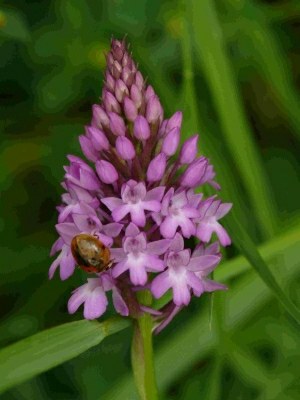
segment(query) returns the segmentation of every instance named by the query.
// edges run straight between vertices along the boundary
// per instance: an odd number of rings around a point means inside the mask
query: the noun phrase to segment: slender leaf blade
[[[118,318],[112,318],[108,320],[100,323],[96,321],[81,320],[61,325],[38,333],[22,340],[5,348],[0,351],[0,392],[12,387],[45,371],[77,356],[90,348],[99,344],[104,338],[129,326],[129,320]]]
[[[233,241],[240,251],[269,288],[270,288],[289,314],[300,324],[300,311],[284,292],[276,280],[267,264],[261,256],[252,240],[244,228],[240,223],[234,212],[231,212],[231,218],[227,222],[231,236]]]
[[[191,17],[193,27],[195,48],[212,93],[222,128],[224,139],[227,144],[233,159],[244,182],[250,200],[260,222],[260,226],[266,238],[272,237],[277,228],[277,217],[275,205],[269,189],[268,183],[261,159],[243,108],[241,96],[237,87],[231,64],[226,51],[226,45],[213,2],[208,0],[192,1],[190,5]]]

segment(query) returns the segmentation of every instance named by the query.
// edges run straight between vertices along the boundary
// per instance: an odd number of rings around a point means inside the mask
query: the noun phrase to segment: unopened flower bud
[[[181,185],[187,187],[192,188],[196,186],[197,186],[198,182],[201,181],[202,177],[205,173],[207,168],[208,162],[208,161],[205,157],[201,157],[193,162],[194,163],[190,164],[182,176],[181,181]]]
[[[150,136],[150,128],[148,123],[145,117],[139,115],[134,122],[134,134],[137,139],[142,140],[147,140]]]
[[[120,79],[119,78],[116,82],[115,89],[115,93],[116,99],[120,102],[122,102],[125,96],[128,95],[129,95],[128,89],[124,82]]]
[[[196,134],[191,137],[187,140],[183,144],[180,152],[179,159],[180,164],[188,164],[192,163],[195,159],[197,155],[198,149],[197,147],[198,141],[199,136]]]
[[[134,75],[131,69],[127,66],[123,68],[122,75],[121,77],[125,84],[129,87],[132,85],[134,79]]]
[[[126,160],[130,160],[134,158],[135,156],[135,150],[133,145],[131,141],[124,136],[119,136],[116,141],[116,148],[117,152],[122,159]]]
[[[166,132],[168,132],[174,128],[181,128],[182,120],[182,112],[178,111],[168,120],[168,122],[166,128]]]
[[[135,105],[137,109],[139,109],[142,103],[142,94],[140,90],[136,84],[133,84],[131,87],[130,92],[130,96]]]
[[[103,183],[109,184],[113,183],[118,180],[118,173],[113,165],[109,162],[105,160],[100,160],[96,162],[96,170],[100,179]]]
[[[106,90],[104,90],[103,99],[103,103],[107,112],[113,112],[120,113],[121,111],[120,105],[116,99],[113,94]]]
[[[151,85],[149,85],[149,87],[148,85],[144,95],[145,101],[148,102],[151,97],[156,95],[154,90],[153,89]]]
[[[80,145],[83,153],[87,159],[94,162],[99,158],[97,152],[92,144],[91,140],[84,135],[80,135],[79,138]]]
[[[113,133],[117,136],[124,136],[126,131],[125,123],[124,122],[123,118],[118,115],[118,114],[111,112],[109,114],[108,112],[110,123],[110,128]]]
[[[167,156],[171,156],[175,154],[177,150],[179,144],[180,136],[180,131],[178,127],[176,127],[171,130],[170,130],[163,141],[162,149],[163,153],[167,155]]]
[[[87,132],[90,139],[95,149],[99,151],[104,150],[108,150],[109,148],[109,143],[106,136],[103,131],[91,126],[90,126],[88,127],[87,128]]]
[[[141,75],[140,71],[137,71],[135,75],[135,83],[139,90],[142,90],[144,86],[144,80],[142,74]]]
[[[161,105],[159,100],[157,96],[155,95],[151,97],[147,103],[146,114],[146,118],[147,120],[150,124],[155,123],[160,119],[162,118],[163,113]]]
[[[109,127],[109,119],[106,112],[104,111],[102,107],[96,104],[94,104],[92,108],[93,110],[93,115],[92,122],[94,126],[99,127]]]
[[[147,171],[147,177],[148,181],[153,182],[160,181],[163,176],[165,172],[166,166],[166,157],[164,153],[160,153],[150,162]]]
[[[115,88],[115,81],[111,74],[108,71],[106,74],[105,85],[107,89],[111,92],[114,92]]]
[[[125,97],[124,102],[124,112],[126,117],[129,121],[133,121],[136,119],[137,115],[137,109],[134,103],[129,97]]]

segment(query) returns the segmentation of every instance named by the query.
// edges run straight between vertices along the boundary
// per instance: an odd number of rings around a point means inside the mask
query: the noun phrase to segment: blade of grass
[[[247,224],[247,215],[243,210],[240,204],[241,195],[239,186],[235,182],[236,180],[226,162],[220,150],[223,146],[216,142],[214,132],[208,130],[205,126],[201,112],[198,108],[195,90],[194,75],[194,71],[192,59],[192,51],[191,28],[189,22],[189,9],[182,4],[183,12],[182,25],[181,44],[183,63],[183,76],[182,101],[182,107],[184,111],[183,128],[183,132],[187,132],[188,136],[194,131],[206,132],[201,139],[201,148],[203,153],[210,158],[217,172],[217,181],[222,185],[222,197],[227,200],[233,202],[236,211],[243,222]]]
[[[113,318],[103,322],[82,320],[61,325],[41,332],[20,341],[5,348],[0,351],[0,392],[1,392],[33,377],[45,371],[77,356],[88,349],[99,344],[106,337],[125,328],[130,324],[129,320],[118,318]]]
[[[261,246],[259,251],[263,256],[263,258],[267,260],[271,260],[273,256],[276,257],[281,255],[285,253],[288,248],[292,245],[300,247],[300,223],[293,228],[277,236],[270,241],[265,243]],[[235,278],[244,273],[248,271],[251,267],[251,265],[247,259],[241,255],[233,259],[221,264],[215,271],[215,279],[222,282]]]
[[[289,314],[300,324],[300,311],[295,304],[291,302],[278,283],[275,279],[270,269],[263,259],[250,237],[244,228],[240,223],[237,217],[233,211],[227,221],[232,239],[235,244],[264,282],[270,288]]]
[[[218,343],[217,335],[215,330],[209,331],[209,317],[208,308],[204,313],[196,316],[186,323],[184,327],[180,330],[176,331],[176,335],[167,339],[167,343],[158,350],[155,357],[155,363],[158,379],[158,386],[161,393],[173,382],[201,358],[205,357]],[[226,297],[226,314],[224,317],[224,328],[228,331],[235,329],[246,321],[272,298],[272,292],[264,284],[258,276],[253,271],[241,278],[235,287],[230,289],[230,296]],[[299,270],[299,263],[300,251],[299,240],[300,236],[296,237],[287,233],[286,236],[282,236],[283,245],[277,248],[278,242],[274,241],[261,247],[262,257],[275,258],[281,255],[285,255],[292,254],[294,262],[290,259],[287,265],[283,265],[286,269],[285,278],[290,282],[296,275]],[[131,376],[129,375],[119,381],[118,385],[102,396],[102,400],[115,400],[127,398],[135,400],[134,394],[134,384]],[[237,257],[241,265],[247,264],[247,260],[243,257]],[[230,260],[228,264],[234,265]],[[223,269],[227,272],[227,266]]]
[[[271,89],[272,95],[277,102],[280,108],[289,119],[290,124],[299,138],[300,136],[300,116],[299,109],[300,99],[295,89],[286,61],[286,56],[281,50],[269,25],[269,19],[267,19],[260,6],[247,2],[241,7],[239,2],[226,0],[224,3],[228,8],[230,18],[236,22],[236,33],[232,39],[236,45],[240,48],[240,53],[245,55],[245,49],[247,53],[247,64],[260,73]]]
[[[242,100],[235,82],[232,69],[226,53],[225,44],[223,36],[212,1],[208,0],[197,1],[193,0],[190,4],[191,19],[193,26],[195,49],[211,90],[223,129],[224,138],[243,181],[250,201],[260,222],[260,226],[266,238],[270,237],[276,232],[277,218],[272,197],[269,192],[267,178],[249,126],[242,105]]]

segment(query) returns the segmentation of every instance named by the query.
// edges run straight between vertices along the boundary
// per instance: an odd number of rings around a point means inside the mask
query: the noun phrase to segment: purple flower
[[[192,255],[192,259],[196,259],[197,257],[206,255],[206,256],[210,255],[217,256],[219,261],[203,268],[197,271],[196,275],[201,279],[205,292],[212,292],[218,290],[226,290],[227,288],[226,286],[220,283],[214,281],[208,278],[208,275],[215,269],[221,258],[221,254],[219,250],[219,242],[215,242],[210,245],[206,247],[202,244],[199,244],[195,249]]]
[[[205,292],[225,289],[225,286],[212,280],[210,274],[222,260],[218,245],[227,246],[231,240],[219,221],[231,209],[231,204],[222,202],[215,196],[207,198],[200,187],[207,183],[214,189],[221,189],[215,181],[215,172],[207,157],[198,154],[198,135],[191,136],[179,147],[183,114],[178,110],[169,119],[164,119],[164,110],[153,87],[147,84],[128,51],[125,41],[112,40],[110,50],[106,57],[107,65],[100,104],[93,104],[91,121],[79,137],[79,142],[87,163],[77,156],[68,155],[69,165],[65,167],[62,201],[58,208],[58,223],[56,227],[59,236],[51,250],[51,256],[58,253],[49,270],[49,278],[53,277],[58,267],[61,280],[69,278],[74,272],[76,264],[70,248],[74,236],[82,233],[94,236],[92,241],[98,249],[108,248],[105,252],[99,251],[96,257],[109,257],[108,270],[94,275],[85,284],[74,290],[68,303],[68,311],[73,314],[83,304],[84,317],[88,319],[99,318],[106,310],[108,303],[107,293],[111,291],[114,307],[119,314],[135,318],[142,313],[150,313],[156,322],[156,333],[164,328],[184,306],[188,305],[192,296],[200,296]],[[158,298],[168,291],[172,292],[172,299],[160,311],[138,303],[137,291],[150,289],[154,297]],[[197,237],[201,242],[192,250],[184,240]],[[219,240],[209,245],[214,232]]]
[[[191,298],[191,293],[199,297],[204,291],[204,285],[198,271],[213,270],[220,260],[220,257],[215,255],[202,255],[191,257],[189,249],[184,249],[184,242],[182,236],[177,233],[166,256],[166,261],[167,269],[152,280],[151,290],[154,296],[157,298],[161,297],[167,290],[172,289],[173,293],[173,300],[176,306],[188,305]]]
[[[75,313],[80,306],[84,303],[84,318],[91,320],[98,318],[105,312],[108,304],[106,293],[108,291],[112,291],[112,297],[114,306],[118,313],[124,316],[128,316],[129,312],[128,308],[119,290],[115,285],[114,281],[108,273],[102,273],[100,277],[88,279],[86,284],[83,285],[74,290],[68,302],[68,310],[70,314]]]
[[[210,241],[212,233],[216,233],[220,242],[222,246],[227,246],[231,244],[231,240],[227,232],[224,227],[217,221],[224,216],[231,210],[232,204],[230,203],[223,203],[219,200],[214,200],[214,197],[211,197],[201,204],[199,208],[200,213],[200,217],[196,219],[197,224],[197,228],[196,235],[199,239],[206,243]]]
[[[168,238],[173,238],[179,226],[184,237],[188,238],[195,234],[196,230],[196,226],[192,219],[199,217],[200,213],[189,200],[186,191],[179,191],[174,194],[174,188],[171,188],[164,197],[162,203],[161,211],[159,215],[153,214],[153,217],[160,226],[160,231],[163,237]]]
[[[88,166],[85,162],[78,157],[70,155],[69,154],[68,158],[70,162],[70,166],[64,168],[66,172],[65,176],[66,182],[70,182],[75,184],[83,188],[88,190],[95,191],[100,189],[99,181],[95,173],[92,168]]]
[[[113,221],[119,222],[128,214],[130,214],[132,222],[141,227],[145,226],[146,220],[145,211],[151,211],[158,212],[161,207],[160,201],[164,192],[164,187],[157,187],[151,190],[147,194],[146,185],[142,182],[137,183],[135,180],[130,180],[122,186],[121,193],[121,198],[112,197],[101,199],[102,203],[105,204],[112,213]]]
[[[129,271],[131,282],[135,285],[145,285],[147,281],[147,272],[156,272],[164,270],[164,261],[157,256],[164,254],[170,245],[170,240],[164,239],[147,243],[145,232],[140,232],[136,225],[130,223],[127,228],[125,233],[125,237],[123,240],[123,248],[112,249],[112,256],[117,263],[113,269],[113,276],[118,277],[126,271]]]

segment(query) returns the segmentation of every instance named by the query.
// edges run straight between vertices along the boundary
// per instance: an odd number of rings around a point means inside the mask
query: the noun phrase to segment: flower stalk
[[[134,321],[134,330],[132,342],[131,354],[132,366],[136,387],[141,400],[154,400],[158,399],[158,396],[153,355],[153,343],[152,339],[153,317],[148,313],[144,313]],[[143,291],[138,298],[140,303],[146,306],[150,306],[152,297],[149,291]]]

